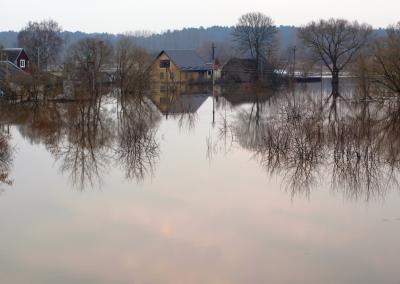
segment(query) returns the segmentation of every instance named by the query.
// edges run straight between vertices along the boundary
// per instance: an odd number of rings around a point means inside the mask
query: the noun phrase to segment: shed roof
[[[196,51],[192,50],[163,50],[159,55],[159,56],[163,53],[165,53],[170,59],[172,61],[182,70],[189,71],[206,71],[210,69],[202,58],[198,55]]]
[[[23,48],[5,48],[1,50],[6,54],[8,62],[9,61],[15,63],[18,57],[21,53],[23,50]]]
[[[256,69],[256,61],[255,59],[251,59],[245,58],[246,59],[240,58],[232,58],[224,65],[224,69],[236,68],[240,68],[242,72],[243,71],[245,70],[248,71],[255,71]]]
[[[12,77],[17,75],[26,76],[27,74],[22,70],[14,64],[9,61],[0,61],[0,81],[6,79],[7,75]]]

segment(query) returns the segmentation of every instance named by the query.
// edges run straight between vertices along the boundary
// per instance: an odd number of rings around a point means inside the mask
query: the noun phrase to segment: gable
[[[23,49],[19,55],[17,59],[18,60],[23,59],[27,61],[28,59],[29,61],[29,58],[24,49]]]
[[[2,51],[3,55],[3,60],[7,60],[13,63],[16,63],[17,59],[19,58],[21,53],[24,52],[22,48],[4,48]],[[6,58],[4,58],[5,55]]]

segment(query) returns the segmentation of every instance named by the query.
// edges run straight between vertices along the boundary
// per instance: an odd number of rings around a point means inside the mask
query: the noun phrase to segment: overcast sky
[[[385,27],[400,20],[400,0],[337,0],[333,1],[323,0],[200,0],[195,1],[167,0],[77,0],[16,0],[7,2],[7,7],[0,7],[8,13],[2,12],[0,24],[0,30],[19,30],[30,20],[55,19],[66,30],[74,31],[78,30],[88,32],[106,32],[119,33],[137,30],[147,30],[155,32],[160,32],[169,29],[180,29],[184,27],[193,27],[219,25],[227,26],[234,25],[241,14],[251,11],[260,11],[272,17],[277,25],[301,25],[313,20],[321,18],[338,17],[370,23],[375,27]]]

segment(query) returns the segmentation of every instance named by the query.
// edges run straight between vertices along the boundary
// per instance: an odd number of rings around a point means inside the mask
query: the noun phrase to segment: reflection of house
[[[150,90],[151,94],[162,93],[172,93],[172,92],[180,94],[208,94],[212,92],[212,86],[211,86],[207,84],[174,84],[162,83],[156,82],[158,83],[152,83],[150,86]]]
[[[22,70],[26,72],[30,69],[30,61],[26,53],[23,48],[5,48],[0,51],[0,61],[6,61],[10,62],[15,65]]]
[[[182,88],[180,87],[172,92],[168,91],[161,91],[157,88],[152,89],[150,96],[151,101],[155,104],[161,113],[167,115],[169,114],[174,115],[189,113],[195,113],[207,99],[209,96],[208,92],[202,88]]]
[[[185,94],[179,95],[173,97],[165,95],[157,96],[152,96],[150,97],[152,101],[157,107],[161,113],[165,115],[169,114],[170,115],[174,115],[190,113],[195,113],[207,99],[208,97],[207,95],[191,94]]]
[[[159,53],[159,54],[153,62],[150,68],[152,74],[151,79],[152,82],[173,83],[177,82],[181,83],[200,82],[207,80],[209,78],[210,68],[198,54],[193,50],[167,50]]]

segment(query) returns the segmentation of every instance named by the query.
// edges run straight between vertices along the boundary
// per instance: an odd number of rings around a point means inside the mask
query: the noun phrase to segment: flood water
[[[295,99],[290,95],[259,94],[244,87],[215,91],[215,96],[204,94],[179,94],[172,97],[161,92],[139,102],[116,103],[113,98],[104,98],[100,108],[79,103],[28,104],[2,107],[0,138],[0,283],[117,283],[400,283],[400,198],[397,178],[400,167],[400,117],[396,104],[385,103],[327,106],[320,112],[319,83],[297,89]]]

